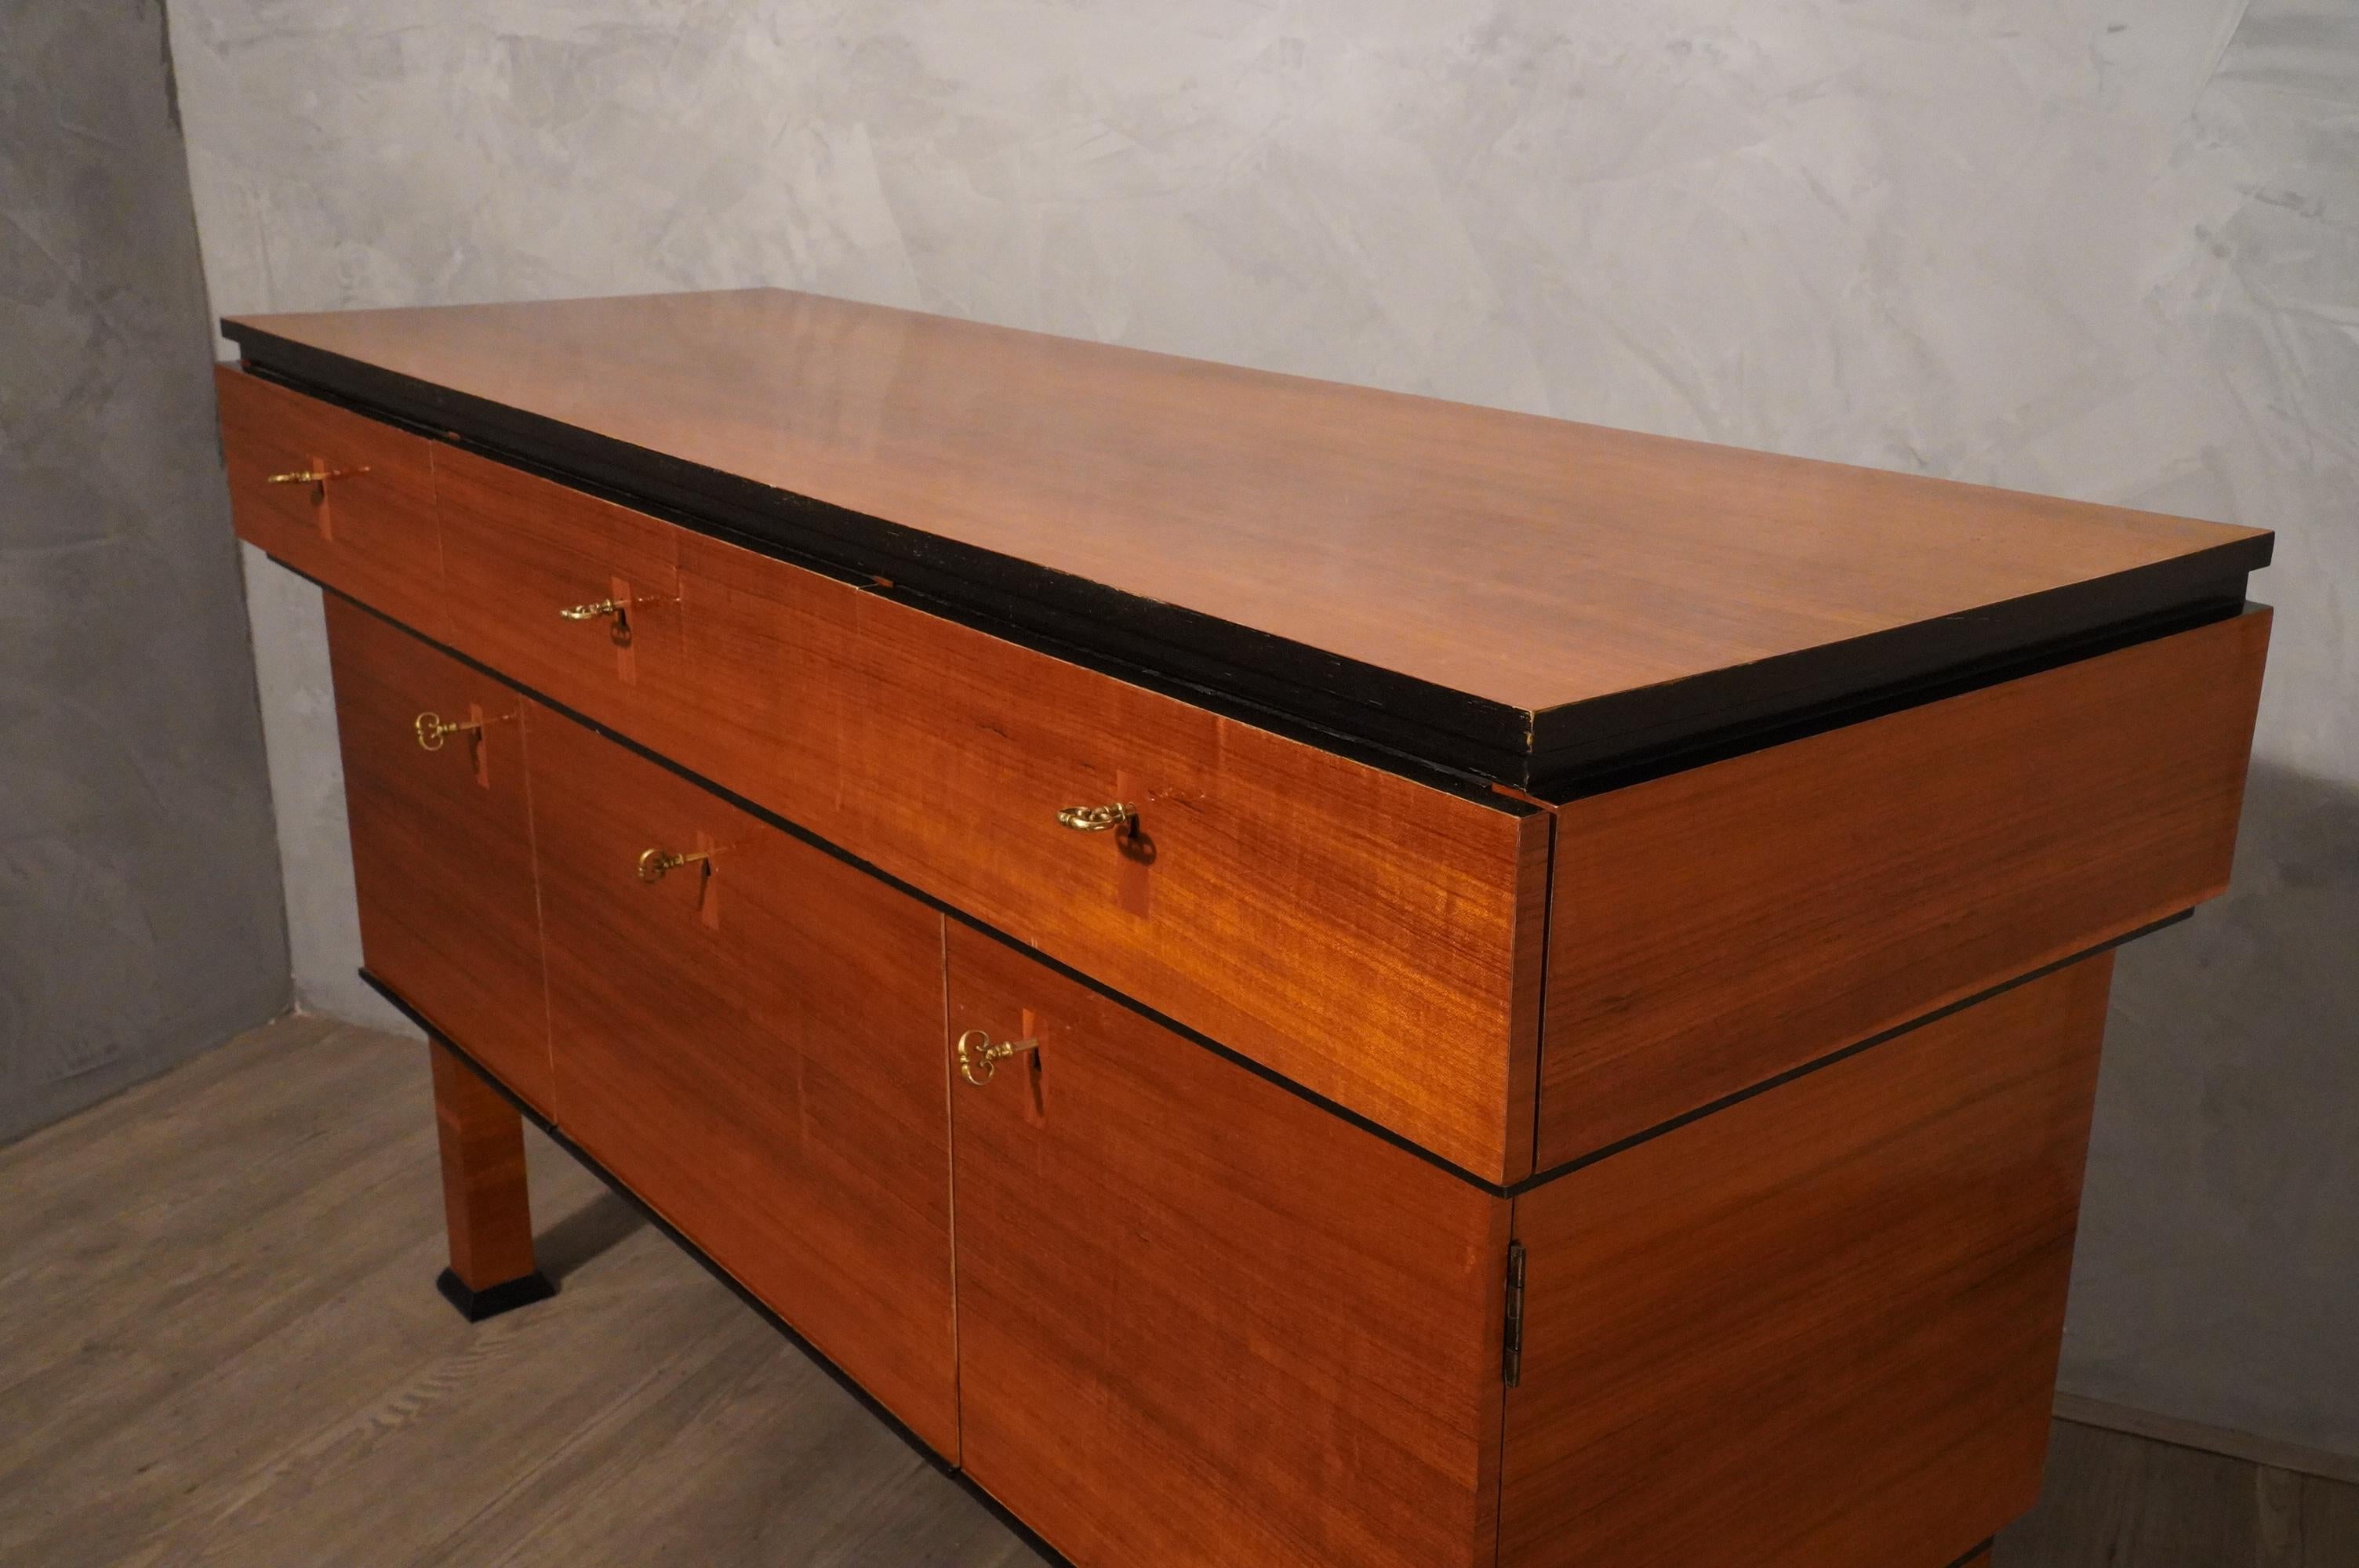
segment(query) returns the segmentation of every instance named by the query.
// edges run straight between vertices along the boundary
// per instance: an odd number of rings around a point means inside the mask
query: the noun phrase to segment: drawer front
[[[540,693],[653,746],[671,734],[665,722],[679,711],[681,664],[676,541],[682,529],[453,448],[437,455],[436,486],[444,542],[445,582],[453,645]]]
[[[949,1161],[940,914],[545,708],[528,710],[534,812],[548,924],[558,1122],[576,1141],[946,1456],[958,1454],[951,1265]],[[650,852],[710,857],[669,868],[642,860]]]
[[[1439,1568],[1492,1563],[1495,1554],[1507,1204],[967,928],[949,928],[951,1022],[977,1065],[984,1044],[1038,1042],[953,1087],[963,1464],[973,1477],[1084,1568]]]
[[[1483,1177],[1505,1182],[1529,1173],[1549,816],[1516,803],[1470,800],[1230,719],[448,446],[435,447],[430,466],[441,563],[429,611],[373,579],[323,578],[534,690],[691,768],[899,877]],[[1064,810],[1132,806],[1125,827],[1090,833],[1060,824]],[[309,401],[253,382],[257,396]]]
[[[2270,623],[2263,611],[1566,806],[1559,824],[1538,1152],[1543,1167],[1573,1158],[2180,912],[2225,891]]]
[[[1548,815],[1464,799],[1211,713],[777,561],[692,535],[680,544],[682,614],[696,707],[677,744],[679,760],[1012,935],[1479,1174],[1506,1180],[1527,1172]],[[1060,810],[1119,804],[1134,808],[1134,827],[1096,833],[1063,826]]]
[[[431,442],[224,366],[215,371],[224,454],[236,530],[243,539],[316,579],[351,594],[432,636],[443,636],[442,575],[433,484]]]
[[[368,611],[331,594],[326,611],[364,956],[369,968],[545,1115],[551,1108],[551,1079],[520,697]],[[458,729],[422,733],[429,716]]]

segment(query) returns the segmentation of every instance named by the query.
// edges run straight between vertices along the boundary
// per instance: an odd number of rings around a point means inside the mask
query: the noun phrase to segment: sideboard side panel
[[[2112,965],[2104,953],[2025,984],[1530,1190],[1516,1199],[1516,1234],[1528,1250],[1522,1379],[1506,1398],[1501,1562],[1505,1568],[1744,1562],[1750,1568],[1945,1568],[2033,1505],[2039,1491]]]
[[[1543,1171],[1649,1130],[1834,1052],[2169,917],[2224,891],[2232,859],[2271,617],[2258,608],[2230,620],[1564,806],[1557,838],[1537,1162]]]

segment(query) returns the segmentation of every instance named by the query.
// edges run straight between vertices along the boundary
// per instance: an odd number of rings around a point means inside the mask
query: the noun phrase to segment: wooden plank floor
[[[544,1263],[562,1282],[556,1301],[471,1329],[432,1291],[442,1247],[423,1047],[326,1021],[291,1018],[0,1152],[0,1563],[57,1568],[219,1563],[265,1568],[444,1563],[588,1568],[609,1564],[1037,1564],[1038,1557],[738,1301],[537,1134],[528,1134]],[[2060,1423],[2047,1499],[2000,1544],[2000,1568],[2359,1568],[2359,1489],[2114,1433]]]

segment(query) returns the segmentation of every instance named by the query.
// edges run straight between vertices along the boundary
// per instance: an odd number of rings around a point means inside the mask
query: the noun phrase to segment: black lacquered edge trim
[[[1307,731],[1391,771],[1519,778],[1530,725],[1527,713],[1206,615],[692,463],[224,320],[221,327],[259,376],[730,542],[819,570],[1027,646],[1286,732]]]
[[[1984,1553],[1992,1551],[1995,1547],[1996,1538],[1993,1537],[1973,1547],[1949,1564],[1946,1568],[1964,1568]]]
[[[431,1040],[444,1048],[567,1154],[625,1203],[803,1354],[929,1465],[980,1503],[1001,1524],[1056,1568],[1073,1568],[1073,1564],[952,1461],[937,1451],[855,1379],[791,1325],[625,1183],[444,1032],[390,985],[364,967],[356,972],[360,979]]]
[[[1301,733],[1390,771],[1495,780],[1549,795],[1586,792],[1598,773],[1692,764],[1675,759],[1699,752],[1744,750],[1793,737],[1796,724],[1854,722],[1863,705],[1905,706],[1927,699],[1918,683],[1983,684],[2082,655],[2072,646],[2093,636],[2157,636],[2243,601],[2246,575],[2269,564],[2274,536],[2258,535],[2160,563],[1942,618],[1680,681],[1531,713],[1190,611],[713,470],[284,338],[253,324],[225,319],[220,326],[256,373],[740,545],[866,585],[950,619],[1284,733]]]
[[[2239,616],[2257,608],[2244,598],[2246,576],[2238,571],[2216,579],[2207,575],[2186,579],[2187,600],[2152,613],[2103,622],[2079,633],[1908,676],[1908,650],[1895,651],[1892,679],[1873,687],[1839,690],[1817,702],[1804,702],[1805,690],[1797,687],[1794,706],[1747,719],[1657,731],[1670,738],[1609,755],[1579,747],[1537,762],[1533,795],[1558,804],[1791,741],[2039,673]]]
[[[470,1323],[478,1323],[511,1311],[553,1298],[557,1292],[556,1285],[538,1271],[479,1290],[471,1289],[452,1270],[446,1267],[435,1280],[436,1290]]]

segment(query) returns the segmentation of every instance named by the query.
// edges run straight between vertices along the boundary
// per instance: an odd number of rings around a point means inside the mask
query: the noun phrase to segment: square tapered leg
[[[472,1323],[553,1296],[556,1287],[536,1269],[520,1115],[486,1082],[439,1041],[429,1044],[451,1261],[436,1281],[439,1291]]]

